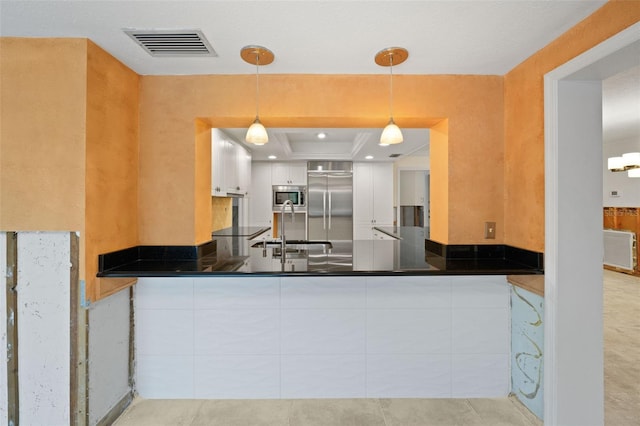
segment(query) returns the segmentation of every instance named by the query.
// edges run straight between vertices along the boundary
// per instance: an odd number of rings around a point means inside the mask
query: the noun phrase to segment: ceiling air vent
[[[128,35],[139,45],[152,56],[157,57],[189,57],[218,56],[200,30],[146,30],[124,29],[123,31]]]
[[[394,154],[390,154],[389,157],[392,158],[396,158],[401,156],[403,154],[396,153]]]

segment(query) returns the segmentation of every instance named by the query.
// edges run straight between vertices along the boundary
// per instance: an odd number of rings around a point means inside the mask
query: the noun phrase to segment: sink
[[[330,250],[333,246],[331,242],[327,241],[294,240],[286,240],[286,249],[287,253],[292,252],[296,252],[304,250]],[[281,249],[281,242],[276,240],[266,241],[267,240],[257,242],[250,247],[256,248],[264,248]]]

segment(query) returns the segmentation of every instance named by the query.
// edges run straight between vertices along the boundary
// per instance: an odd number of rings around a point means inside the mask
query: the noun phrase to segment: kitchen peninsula
[[[268,228],[240,232],[249,235],[238,236],[231,230],[222,231],[209,243],[196,247],[137,247],[101,256],[101,277],[139,277],[135,289],[136,377],[137,392],[144,398],[331,398],[354,397],[495,397],[508,395],[511,389],[511,337],[510,290],[506,274],[541,274],[541,255],[504,246],[466,246],[448,247],[425,241],[423,228],[406,227],[402,228],[377,228],[390,239],[323,242],[317,245],[291,241],[283,264],[277,244],[269,245]]]

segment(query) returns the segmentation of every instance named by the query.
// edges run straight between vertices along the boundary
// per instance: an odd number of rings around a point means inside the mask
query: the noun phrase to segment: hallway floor
[[[456,425],[499,426],[538,426],[543,423],[513,398],[486,399],[370,399],[284,400],[145,400],[137,398],[113,425],[118,426],[206,425],[243,426],[275,425],[290,426],[377,426],[451,426]],[[604,270],[605,407],[605,424],[613,426],[640,426],[640,325],[640,278]]]
[[[605,270],[604,275],[604,355],[605,397],[605,425],[610,426],[629,426],[640,425],[640,278]]]

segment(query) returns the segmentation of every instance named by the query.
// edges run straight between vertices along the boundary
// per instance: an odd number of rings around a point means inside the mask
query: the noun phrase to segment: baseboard
[[[106,415],[101,418],[97,423],[96,426],[108,426],[113,424],[116,420],[129,406],[133,400],[134,395],[132,390],[131,390],[125,394],[122,399],[115,404],[109,411]]]

